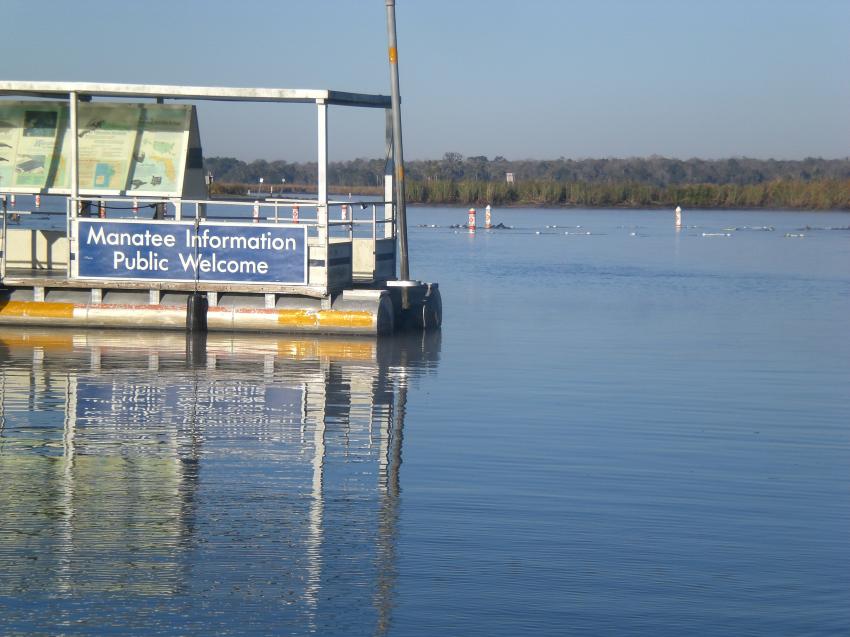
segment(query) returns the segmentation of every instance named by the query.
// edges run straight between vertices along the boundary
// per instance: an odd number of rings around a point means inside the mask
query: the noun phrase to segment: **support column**
[[[78,143],[78,96],[75,91],[71,91],[69,95],[69,109],[71,137],[71,149],[70,182],[72,206],[70,218],[77,219],[77,201],[79,194],[79,183],[78,164],[79,160]]]
[[[317,217],[319,225],[318,230],[320,238],[326,247],[329,243],[328,220],[328,193],[327,184],[328,162],[328,142],[327,104],[322,100],[317,100],[318,122],[317,120],[318,136],[317,160],[318,168],[318,185],[317,196],[318,202]]]
[[[78,168],[79,160],[78,109],[78,94],[72,90],[69,94],[70,142],[70,183],[71,192],[70,203],[70,209],[67,216],[66,233],[68,240],[69,255],[67,269],[67,273],[69,277],[76,275],[77,262],[76,258],[77,248],[77,239],[74,233],[78,211],[79,183],[79,172]]]
[[[393,118],[391,109],[385,109],[385,125],[386,147],[385,156],[388,158],[384,169],[384,201],[386,202],[384,208],[384,219],[391,222],[384,224],[383,231],[379,234],[386,238],[391,238],[395,237],[395,216],[393,202],[395,189],[393,176],[394,172],[394,162],[392,157],[393,151]]]
[[[327,185],[328,165],[328,142],[327,103],[323,100],[317,100],[317,109],[318,113],[317,126],[318,149],[317,160],[318,169],[317,208],[318,238],[324,250],[325,273],[324,280],[324,292],[326,297],[323,301],[323,307],[331,302],[328,294],[330,278],[330,248],[328,220],[328,189]]]

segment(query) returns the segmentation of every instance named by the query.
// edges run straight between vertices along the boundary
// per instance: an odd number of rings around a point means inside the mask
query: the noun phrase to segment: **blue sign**
[[[78,277],[100,279],[191,281],[226,283],[268,283],[294,285],[305,285],[307,281],[307,228],[272,224],[213,223],[203,221],[197,226],[192,222],[123,221],[78,219]]]

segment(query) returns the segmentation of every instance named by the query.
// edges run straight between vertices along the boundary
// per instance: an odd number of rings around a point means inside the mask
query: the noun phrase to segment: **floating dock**
[[[0,324],[254,332],[388,334],[402,329],[438,329],[443,318],[438,284],[408,280],[404,208],[395,159],[401,153],[391,97],[324,90],[310,90],[0,81],[0,192],[3,214],[0,241]],[[196,104],[204,101],[296,103],[314,103],[317,115],[317,194],[316,198],[212,199],[204,170]],[[376,201],[333,200],[328,191],[328,112],[330,107],[382,109],[386,112],[386,147],[390,150],[384,173],[384,197]]]

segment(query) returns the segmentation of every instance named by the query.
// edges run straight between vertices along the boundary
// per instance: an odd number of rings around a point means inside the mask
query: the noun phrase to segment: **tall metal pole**
[[[388,50],[391,76],[391,96],[393,131],[393,148],[397,213],[397,221],[400,267],[400,279],[406,281],[410,279],[409,268],[407,231],[403,156],[398,65],[398,60],[395,13],[395,0],[386,0],[387,24],[389,46]],[[403,294],[403,307],[407,309],[407,295]]]

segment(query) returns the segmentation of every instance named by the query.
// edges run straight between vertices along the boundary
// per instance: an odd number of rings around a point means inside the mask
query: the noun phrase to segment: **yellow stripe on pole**
[[[37,318],[55,318],[68,319],[73,318],[74,304],[70,303],[61,303],[18,301],[9,301],[0,305],[0,317]]]
[[[389,50],[389,60],[391,64],[396,64],[397,62],[398,57],[397,48],[395,47],[389,47],[388,52]]]

